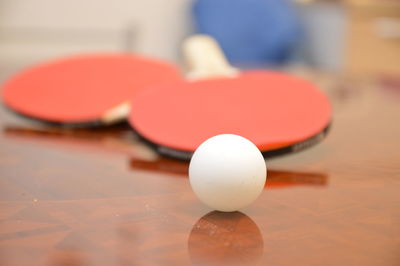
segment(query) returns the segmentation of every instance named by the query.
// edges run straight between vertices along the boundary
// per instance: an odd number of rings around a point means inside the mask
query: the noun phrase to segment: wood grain
[[[369,79],[352,82],[345,78],[334,78],[326,90],[333,104],[335,116],[331,132],[326,140],[309,150],[267,161],[269,171],[266,189],[255,203],[239,212],[228,214],[213,212],[198,201],[190,189],[187,177],[188,164],[159,157],[139,142],[126,125],[98,130],[62,130],[47,127],[18,118],[2,109],[0,115],[0,265],[238,265],[384,265],[389,266],[400,265],[400,88],[385,89]]]

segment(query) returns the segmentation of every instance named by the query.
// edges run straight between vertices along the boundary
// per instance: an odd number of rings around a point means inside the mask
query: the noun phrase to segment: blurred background
[[[0,0],[0,72],[5,69],[16,68],[60,56],[79,53],[101,51],[131,52],[144,54],[180,63],[181,59],[179,47],[182,40],[187,36],[196,32],[212,34],[220,43],[232,64],[244,67],[304,66],[308,68],[331,72],[343,72],[363,75],[378,74],[386,74],[398,76],[400,72],[400,1],[394,0],[199,0],[112,0]]]

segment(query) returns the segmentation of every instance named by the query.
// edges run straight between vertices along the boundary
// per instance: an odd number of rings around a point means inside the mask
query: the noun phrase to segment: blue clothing
[[[279,64],[288,60],[301,34],[295,11],[287,0],[198,0],[194,2],[193,9],[195,24],[199,33],[207,34],[213,36],[220,44],[230,62],[234,64],[252,64],[256,65]]]

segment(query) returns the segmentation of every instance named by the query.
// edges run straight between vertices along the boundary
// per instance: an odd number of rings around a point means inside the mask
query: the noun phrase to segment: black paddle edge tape
[[[264,158],[267,159],[280,156],[291,153],[295,153],[304,150],[313,146],[319,143],[326,137],[330,130],[332,121],[322,130],[322,131],[311,137],[307,139],[289,146],[286,146],[281,148],[265,151],[261,151]],[[174,149],[154,143],[148,140],[141,135],[134,129],[135,134],[143,141],[158,152],[162,156],[182,161],[190,161],[193,154],[193,152]]]
[[[29,120],[43,125],[62,128],[70,129],[77,128],[95,128],[113,126],[127,123],[127,121],[125,120],[121,120],[117,122],[108,124],[106,124],[100,120],[96,120],[80,122],[62,122],[37,118],[24,114],[13,109],[8,106],[4,103],[3,104],[4,109],[13,114],[21,118]]]

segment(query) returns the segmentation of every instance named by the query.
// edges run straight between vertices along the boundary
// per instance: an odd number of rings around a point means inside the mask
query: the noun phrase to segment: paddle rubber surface
[[[3,101],[11,109],[22,115],[49,122],[60,123],[82,123],[97,120],[108,110],[135,96],[137,92],[151,85],[168,81],[180,79],[180,75],[174,66],[161,61],[127,54],[95,54],[70,57],[34,66],[14,76],[5,83],[3,89]]]
[[[325,134],[328,129],[331,119],[331,107],[328,100],[324,94],[310,82],[291,76],[280,73],[265,71],[244,72],[236,78],[222,78],[190,82],[184,81],[156,87],[140,94],[132,100],[132,111],[129,118],[130,124],[143,138],[165,150],[166,148],[176,150],[169,155],[186,159],[184,155],[177,151],[192,152],[204,141],[215,135],[227,133],[237,134],[249,139],[262,151],[272,150],[292,145]]]

